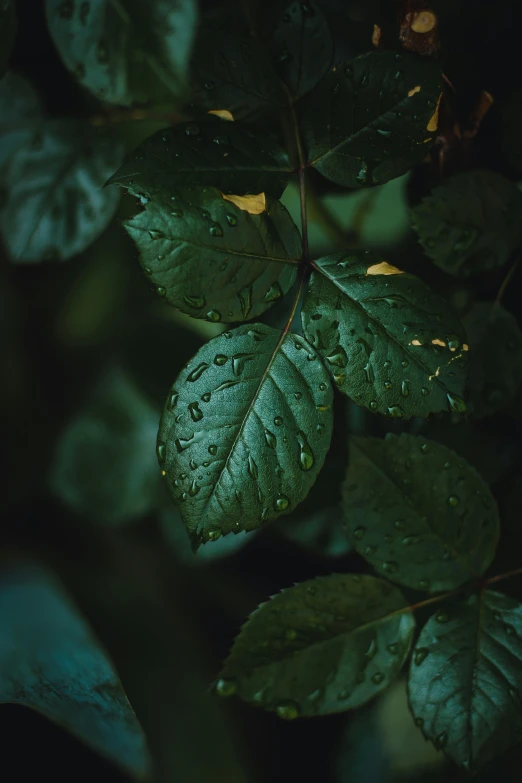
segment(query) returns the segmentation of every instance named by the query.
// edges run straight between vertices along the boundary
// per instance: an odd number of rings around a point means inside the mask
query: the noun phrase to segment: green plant
[[[320,4],[309,1],[278,4],[266,21],[253,2],[241,18],[235,8],[203,13],[196,30],[197,8],[190,0],[156,0],[150,3],[46,1],[49,31],[65,65],[94,97],[118,106],[151,105],[161,118],[170,116],[174,101],[183,117],[145,138],[126,157],[111,124],[111,110],[91,121],[48,118],[29,84],[12,72],[0,81],[2,194],[0,222],[9,256],[20,262],[70,258],[81,252],[107,227],[118,207],[118,186],[134,197],[133,214],[123,221],[152,289],[169,305],[195,319],[230,325],[197,351],[168,390],[157,439],[157,461],[196,551],[224,536],[253,531],[291,512],[304,500],[321,472],[334,432],[333,399],[340,393],[365,412],[363,429],[351,433],[341,503],[347,540],[378,576],[357,573],[324,575],[287,588],[256,610],[239,633],[215,687],[220,696],[234,695],[287,719],[340,712],[361,706],[389,685],[407,662],[410,706],[418,729],[461,767],[474,772],[520,739],[522,732],[522,604],[491,588],[521,568],[489,576],[500,536],[499,512],[489,486],[473,466],[424,427],[429,416],[442,428],[491,415],[511,404],[522,379],[522,336],[514,315],[499,303],[510,277],[494,300],[486,276],[509,263],[513,275],[522,243],[519,144],[518,92],[502,102],[503,161],[484,162],[475,150],[489,94],[467,107],[443,70],[436,3],[397,3],[400,37],[378,26],[364,54],[340,58]],[[364,245],[361,228],[371,204],[363,204],[349,233],[325,211],[325,193],[377,188],[413,171],[422,173],[425,180],[406,208],[417,242],[384,252]],[[68,433],[50,484],[75,510],[90,506],[69,476],[79,435]],[[121,429],[146,430],[154,411],[140,401],[133,416],[133,394],[119,375],[107,394],[117,408],[122,383]],[[155,505],[156,484],[151,476],[149,487],[113,511],[105,506],[107,520],[125,523],[141,502],[143,514]],[[311,251],[309,229],[318,214],[334,245],[321,255]],[[299,227],[281,199],[294,182],[299,194]],[[416,633],[414,611],[434,606],[436,611]],[[145,475],[129,450],[124,464],[137,478]],[[89,421],[107,416],[109,407],[89,411]],[[114,453],[126,447],[112,435]]]

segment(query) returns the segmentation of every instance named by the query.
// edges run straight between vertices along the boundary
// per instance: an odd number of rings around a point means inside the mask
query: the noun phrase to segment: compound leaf
[[[46,121],[38,132],[32,135],[30,143],[17,149],[2,174],[2,182],[7,198],[0,211],[0,226],[9,251],[14,260],[22,262],[35,262],[44,259],[65,260],[81,252],[101,234],[113,217],[119,202],[119,193],[114,190],[103,190],[103,185],[107,178],[121,162],[123,154],[122,144],[106,133],[90,127],[79,121],[64,119]]]
[[[170,304],[194,317],[227,322],[251,319],[261,314],[286,293],[295,281],[302,248],[300,235],[287,210],[280,202],[270,197],[264,199],[265,209],[257,215],[248,211],[248,200],[238,206],[214,188],[193,187],[156,194],[136,217],[126,222],[125,227],[139,249],[141,263],[159,294]]]
[[[143,779],[150,773],[150,762],[143,733],[111,662],[81,615],[53,574],[38,564],[14,562],[0,572],[0,702],[17,703],[38,711],[64,728],[135,777]]]
[[[407,587],[435,592],[455,588],[471,578],[482,574],[492,562],[499,536],[499,519],[496,504],[487,485],[476,471],[463,459],[442,444],[408,434],[389,435],[384,440],[373,438],[351,438],[350,443],[350,462],[343,488],[343,506],[346,528],[354,547],[379,572]]]
[[[127,188],[132,192],[149,198],[161,191],[168,190],[173,187],[197,185],[215,186],[225,193],[246,194],[266,193],[276,198],[281,196],[291,175],[291,168],[286,152],[273,137],[267,134],[255,133],[240,124],[213,119],[202,122],[181,124],[158,132],[139,145],[109,181]]]
[[[333,392],[325,369],[316,353],[301,337],[260,324],[241,326],[212,340],[201,349],[182,371],[171,388],[160,424],[158,439],[158,457],[170,490],[180,507],[183,519],[193,539],[201,541],[215,540],[222,534],[255,529],[263,523],[290,511],[305,498],[322,467],[331,438]]]
[[[327,21],[315,2],[301,2],[301,0],[295,0],[287,5],[276,29],[274,39],[277,55],[278,71],[284,83],[288,86],[291,96],[296,100],[312,89],[326,74],[332,65],[333,53],[333,41]]]
[[[98,0],[94,2],[74,2],[70,0],[46,0],[47,21],[51,35],[65,65],[83,85],[97,97],[111,103],[126,105],[137,103],[163,103],[182,96],[186,88],[186,72],[191,51],[197,16],[197,8],[194,0],[151,0],[145,4],[140,0]]]
[[[520,219],[522,212],[522,194],[515,185],[495,171],[475,170],[455,175],[436,188],[411,210],[412,225],[427,256],[445,272],[463,278],[479,274],[505,264],[522,238]]]
[[[382,184],[403,174],[426,156],[435,133],[438,104],[441,93],[441,69],[433,60],[387,51],[368,53],[337,67],[303,100],[299,116],[308,162],[329,180],[351,188]]]
[[[522,334],[515,318],[501,306],[490,302],[477,302],[464,319],[470,346],[470,358],[468,392],[471,414],[478,418],[493,414],[513,399],[522,381]]]
[[[409,676],[409,699],[416,724],[437,747],[468,772],[475,772],[487,762],[522,739],[522,606],[518,601],[493,591],[486,590],[433,615],[421,631],[414,654]]]
[[[387,582],[368,575],[333,574],[301,583],[282,591],[257,609],[242,628],[224,665],[222,677],[217,686],[218,693],[236,692],[242,699],[275,712],[282,718],[328,714],[356,708],[367,702],[388,686],[398,674],[408,654],[416,622],[400,592]]]
[[[465,412],[466,408],[462,396],[464,390],[467,347],[462,325],[447,303],[415,276],[404,273],[383,261],[374,253],[363,252],[346,255],[337,254],[316,260],[302,312],[304,334],[323,358],[338,388],[359,404],[379,413],[397,418],[415,416],[426,417],[431,413],[446,410]]]

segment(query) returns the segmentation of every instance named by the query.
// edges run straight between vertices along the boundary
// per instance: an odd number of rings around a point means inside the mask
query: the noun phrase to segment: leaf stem
[[[485,584],[488,585],[492,584],[517,576],[522,575],[522,567],[515,569],[511,570],[502,574],[497,575],[486,580],[485,579]]]
[[[306,166],[306,161],[302,144],[296,112],[293,99],[288,87],[284,86],[288,100],[295,142],[295,147],[297,154],[299,166],[299,175],[300,207],[301,215],[301,226],[303,246],[303,262],[308,263],[310,259],[309,252],[307,215],[306,188],[305,174]]]

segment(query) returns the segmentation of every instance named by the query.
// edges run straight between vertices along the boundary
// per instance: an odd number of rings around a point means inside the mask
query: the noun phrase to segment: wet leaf
[[[198,35],[195,45],[191,66],[191,84],[193,96],[197,104],[209,110],[229,111],[235,119],[253,121],[266,112],[279,110],[288,104],[279,80],[271,61],[271,57],[266,45],[258,39],[243,37],[234,33],[220,30],[218,35],[215,29],[203,28]]]
[[[53,574],[36,564],[12,562],[0,571],[0,702],[12,702],[36,710],[55,722],[135,777],[142,779],[148,776],[150,763],[143,733],[111,662],[81,615]]]
[[[332,428],[332,390],[327,373],[314,350],[299,336],[259,324],[241,326],[208,342],[184,368],[170,390],[160,425],[158,440],[158,457],[169,488],[180,509],[189,532],[196,541],[214,541],[222,534],[251,530],[290,511],[306,497],[322,466],[330,443]]]
[[[47,21],[52,38],[65,65],[79,81],[98,98],[116,104],[129,105],[135,103],[163,103],[181,97],[186,89],[186,70],[192,47],[197,15],[196,4],[191,0],[154,0],[144,3],[139,0],[87,0],[83,2],[68,0],[46,0]]]
[[[40,128],[43,117],[41,103],[38,95],[29,82],[14,72],[10,71],[0,80],[0,169],[9,162],[14,152],[22,146],[30,144],[32,138]]]
[[[0,79],[5,74],[14,45],[17,28],[17,24],[15,6],[15,0],[2,0],[0,7]]]
[[[411,210],[412,225],[427,256],[446,273],[466,278],[505,264],[521,239],[520,217],[522,213],[522,194],[514,184],[495,171],[475,170],[455,175],[436,188]]]
[[[257,609],[242,628],[224,665],[222,677],[242,699],[275,712],[282,718],[328,714],[356,708],[367,702],[388,686],[398,674],[408,654],[414,630],[414,619],[399,591],[387,582],[367,575],[334,574],[301,583],[282,591]]]
[[[246,320],[259,316],[286,293],[295,281],[301,253],[301,237],[289,214],[279,201],[269,197],[266,201],[266,211],[259,215],[251,214],[228,201],[214,188],[188,188],[155,194],[143,211],[124,225],[139,249],[141,264],[159,294],[171,305],[194,317],[227,322]]]
[[[105,132],[89,127],[80,121],[64,119],[46,121],[39,131],[31,135],[31,142],[20,148],[11,158],[2,175],[2,183],[6,193],[6,200],[0,211],[0,226],[12,259],[19,262],[34,262],[44,260],[66,260],[81,252],[99,236],[112,219],[119,203],[119,193],[114,189],[103,190],[103,185],[110,173],[120,164],[123,152],[122,145]]]
[[[518,601],[488,589],[462,602],[441,609],[432,616],[422,630],[415,649],[409,676],[409,699],[416,723],[435,746],[468,772],[475,772],[487,762],[522,739],[522,607]]]
[[[109,183],[114,183],[126,188],[135,194],[151,197],[160,191],[188,185],[199,185],[214,186],[224,193],[246,194],[264,192],[277,198],[282,194],[292,173],[287,153],[271,135],[251,131],[243,125],[208,119],[197,123],[185,123],[160,131],[147,139],[134,150],[119,170],[110,178]]]
[[[304,3],[299,0],[295,0],[286,6],[276,29],[274,39],[276,49],[277,69],[283,81],[288,87],[293,98],[298,99],[313,88],[326,74],[332,65],[333,55],[333,41],[328,24],[317,4],[311,1]]]
[[[490,302],[479,302],[474,305],[464,320],[470,346],[470,361],[468,391],[471,414],[478,418],[494,414],[513,399],[522,381],[522,334],[515,317],[502,307]]]
[[[488,486],[474,469],[454,452],[439,443],[404,433],[399,436],[388,434],[385,440],[373,438],[351,438],[350,443],[350,461],[343,489],[343,507],[347,532],[355,548],[380,573],[401,584],[412,588],[434,592],[455,588],[471,578],[483,574],[493,560],[499,536],[499,520],[497,506]]]
[[[95,524],[121,525],[143,517],[157,506],[161,489],[161,478],[156,459],[155,450],[159,413],[139,392],[126,374],[118,369],[107,374],[65,430],[58,442],[49,480],[52,491],[66,506]]]
[[[338,388],[359,404],[379,413],[395,418],[415,416],[424,417],[439,411],[466,412],[463,396],[468,347],[462,325],[448,304],[415,276],[399,272],[373,253],[355,252],[349,255],[336,254],[314,261],[316,268],[312,274],[302,312],[303,327],[306,337],[321,355]]]
[[[441,69],[435,62],[412,55],[384,51],[368,53],[339,66],[327,76],[303,102],[300,111],[300,121],[308,162],[328,179],[341,185],[354,188],[382,184],[403,174],[426,156],[435,133],[427,129],[436,107],[441,91]]]

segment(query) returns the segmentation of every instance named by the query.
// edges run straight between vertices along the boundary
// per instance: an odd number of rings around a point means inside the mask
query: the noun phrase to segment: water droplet
[[[263,301],[267,302],[271,302],[276,301],[283,296],[283,292],[279,283],[276,280],[270,287],[264,297]]]
[[[455,413],[465,414],[467,411],[467,406],[464,400],[457,396],[447,393],[447,398],[450,410]]]
[[[389,369],[391,366],[391,361],[387,360],[383,363],[383,367],[387,369]]]
[[[320,391],[326,391],[327,387],[325,383],[321,383],[319,386]]]
[[[423,580],[419,581],[419,588],[423,590],[428,590],[430,586],[430,584],[429,580]]]
[[[169,410],[173,410],[175,407],[178,401],[179,397],[178,393],[173,391],[170,395],[167,406]]]
[[[216,684],[216,692],[219,696],[226,697],[232,696],[236,693],[237,689],[237,685],[235,680],[227,678],[220,678]]]
[[[217,453],[217,446],[215,445],[211,445],[208,447],[208,451],[211,455],[215,456]]]
[[[223,366],[228,361],[228,357],[224,355],[220,354],[219,354],[214,357],[214,364],[218,366]]]
[[[302,431],[299,431],[297,438],[300,447],[299,460],[300,467],[303,471],[307,471],[311,470],[314,464],[314,455],[305,435]]]
[[[385,675],[381,672],[377,672],[372,675],[371,679],[373,683],[377,685],[381,684],[384,680],[385,679]]]
[[[389,381],[385,381],[384,384],[385,389],[389,390],[392,386],[392,383]]]
[[[449,497],[447,502],[450,507],[455,507],[459,505],[460,501],[459,497],[453,495]]]
[[[267,429],[265,429],[265,439],[267,444],[270,448],[275,449],[277,442],[275,435]]]
[[[257,480],[258,476],[258,468],[256,463],[251,455],[249,455],[248,460],[248,472],[250,476],[252,479]]]
[[[397,655],[398,654],[400,650],[400,646],[399,644],[395,642],[396,643],[391,643],[387,645],[386,649],[393,655]]]
[[[331,355],[326,357],[326,359],[331,365],[342,368],[346,367],[348,362],[348,358],[346,353],[344,349],[339,345],[335,350],[335,352]]]
[[[429,451],[429,447],[428,444],[425,443],[421,445],[420,449],[423,454],[425,454]]]
[[[290,628],[285,631],[285,639],[289,641],[293,641],[296,640],[298,635],[295,629]]]
[[[372,638],[367,649],[365,653],[365,657],[370,661],[374,659],[378,651],[378,646],[375,638]]]
[[[426,658],[429,653],[429,649],[425,647],[420,647],[422,648],[417,648],[414,652],[413,660],[415,665],[419,666]]]
[[[159,462],[162,463],[165,461],[166,455],[166,446],[165,442],[161,441],[159,441],[157,445],[157,457]]]
[[[276,498],[275,502],[275,506],[276,510],[281,511],[285,510],[289,507],[290,502],[287,496],[286,496],[282,494]]]
[[[363,162],[360,170],[356,178],[357,182],[362,185],[366,183],[367,182],[368,166],[366,162]],[[361,86],[364,86],[363,82],[361,82]]]
[[[370,545],[365,548],[364,553],[365,555],[369,557],[375,554],[378,548],[372,545]]]
[[[191,124],[186,127],[185,131],[186,135],[191,135],[196,136],[200,134],[200,129],[198,125],[196,124]]]
[[[195,479],[192,482],[190,487],[188,491],[188,495],[192,497],[196,496],[199,492],[201,488],[200,487],[197,483]]]
[[[251,310],[252,304],[252,287],[249,285],[243,288],[237,295],[240,302],[242,315],[243,319],[247,318]]]
[[[435,616],[435,620],[439,623],[444,624],[448,622],[450,618],[448,612],[444,610],[440,610]]]
[[[210,392],[206,392],[208,393],[204,393],[201,397],[201,400],[206,403],[207,403],[210,401],[211,397],[211,393]]]
[[[404,412],[399,406],[395,405],[396,406],[392,406],[388,407],[388,414],[390,417],[397,418],[403,418],[404,416]]]
[[[220,224],[216,222],[214,222],[211,226],[208,232],[212,235],[210,236],[219,237],[223,237],[223,230]]]
[[[289,700],[278,702],[278,704],[275,707],[275,711],[278,716],[279,717],[286,720],[292,720],[297,718],[300,714],[300,710],[299,706],[296,702]]]
[[[203,412],[200,410],[198,402],[193,402],[188,405],[188,409],[192,418],[192,420],[196,422],[201,420],[203,417]]]
[[[233,227],[237,225],[237,217],[231,213],[227,213],[226,218],[229,225]]]
[[[421,389],[421,393],[423,396],[427,396],[429,394],[429,390],[427,388],[423,387]]]
[[[448,736],[446,731],[441,731],[436,737],[434,743],[436,748],[441,749],[445,747],[447,743],[448,737]]]
[[[210,529],[207,533],[207,537],[209,541],[214,541],[220,538],[222,533],[221,529]]]
[[[207,363],[203,362],[198,365],[187,377],[187,382],[194,382],[198,380],[209,366]]]
[[[390,574],[394,574],[395,573],[399,570],[399,566],[397,562],[393,561],[388,561],[383,563],[382,567],[385,572]]]
[[[204,83],[204,89],[208,91],[211,91],[215,89],[215,83],[212,81],[208,81]]]
[[[404,529],[405,525],[404,521],[400,519],[394,522],[394,527],[397,529]]]
[[[353,532],[353,536],[357,539],[359,540],[363,538],[366,533],[366,528],[362,526],[356,528]]]
[[[196,295],[194,296],[184,296],[184,300],[188,306],[194,309],[199,309],[205,306],[205,298],[201,295]]]
[[[372,410],[376,410],[378,407],[378,403],[375,401],[370,401],[369,406],[370,409]]]
[[[406,398],[409,394],[408,382],[406,381],[402,381],[401,388],[401,395]]]
[[[402,539],[401,543],[406,546],[416,545],[422,541],[422,537],[418,535],[410,535]]]
[[[166,288],[162,286],[158,286],[156,289],[156,293],[161,297],[164,297],[166,294]]]

